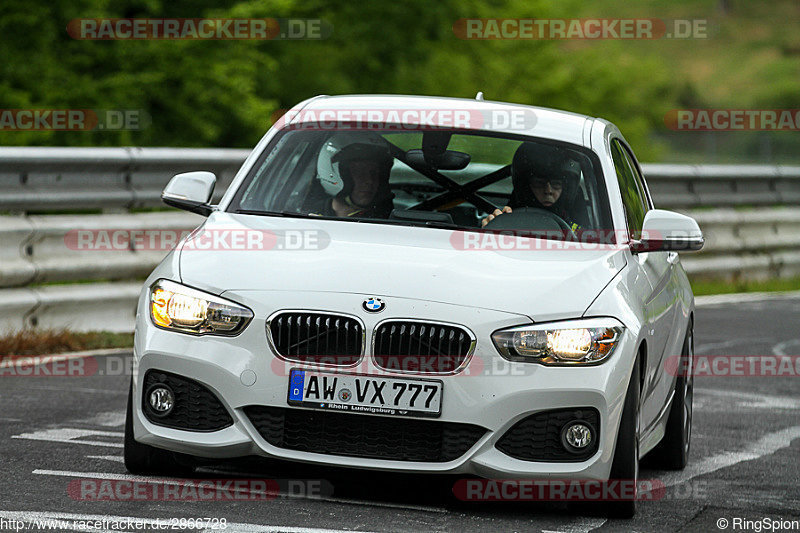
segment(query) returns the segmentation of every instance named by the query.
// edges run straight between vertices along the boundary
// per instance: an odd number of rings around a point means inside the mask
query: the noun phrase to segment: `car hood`
[[[625,254],[618,248],[570,244],[535,239],[507,237],[502,246],[520,248],[498,250],[492,234],[364,222],[231,214],[216,212],[189,238],[183,242],[179,260],[181,280],[186,284],[218,294],[228,291],[257,290],[307,292],[332,292],[417,299],[526,315],[536,322],[581,316],[600,292],[625,265]]]

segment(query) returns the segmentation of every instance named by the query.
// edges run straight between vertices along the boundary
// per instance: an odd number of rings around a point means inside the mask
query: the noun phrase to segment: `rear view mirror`
[[[175,175],[164,189],[161,196],[164,203],[168,205],[206,216],[214,210],[209,204],[216,182],[216,177],[214,173],[206,171],[195,171]]]
[[[415,165],[429,165],[440,170],[462,170],[468,165],[471,159],[470,155],[466,153],[451,150],[447,150],[439,154],[435,154],[428,152],[427,154],[421,149],[411,149],[406,154],[407,161]]]
[[[672,211],[653,209],[646,213],[643,223],[641,240],[631,243],[631,250],[635,253],[653,251],[697,251],[703,247],[704,239],[701,231],[696,221],[692,218]]]

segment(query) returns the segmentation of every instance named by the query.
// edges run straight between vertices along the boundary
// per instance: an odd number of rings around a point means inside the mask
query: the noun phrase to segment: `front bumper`
[[[136,441],[161,448],[206,458],[230,458],[254,455],[292,461],[400,472],[442,473],[499,478],[608,479],[619,421],[635,352],[635,342],[626,331],[610,360],[595,367],[552,367],[507,361],[498,354],[489,335],[497,329],[529,322],[524,316],[439,303],[391,298],[392,317],[440,320],[467,325],[477,336],[475,351],[465,368],[455,375],[424,376],[442,380],[444,388],[441,421],[476,425],[488,430],[464,455],[448,462],[418,462],[320,454],[277,447],[264,440],[243,409],[255,405],[287,408],[288,370],[305,366],[280,360],[270,351],[265,332],[266,319],[275,309],[296,308],[297,294],[280,291],[243,291],[229,296],[254,310],[256,317],[238,337],[226,338],[208,336],[198,337],[156,329],[150,322],[145,298],[140,299],[135,348],[133,428]],[[514,424],[536,412],[570,408],[596,408],[600,416],[600,439],[597,452],[584,462],[541,462],[516,459],[495,448],[496,443]],[[212,432],[185,431],[154,424],[142,414],[142,379],[149,369],[186,376],[204,385],[217,396],[234,420],[231,426]],[[369,334],[376,323],[390,317],[386,314],[371,315],[359,310],[363,295],[317,293],[302,300],[314,302],[314,309],[339,311],[361,315]],[[371,363],[369,344],[366,355],[356,369],[342,371],[384,374]]]

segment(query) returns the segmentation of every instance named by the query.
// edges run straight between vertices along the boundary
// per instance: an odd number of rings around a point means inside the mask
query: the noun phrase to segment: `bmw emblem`
[[[380,299],[376,297],[372,297],[365,300],[362,305],[365,311],[375,313],[382,311],[385,307],[385,303]]]

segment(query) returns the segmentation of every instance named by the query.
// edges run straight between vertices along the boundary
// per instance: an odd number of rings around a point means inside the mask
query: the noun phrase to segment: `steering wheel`
[[[572,238],[578,239],[577,237],[569,224],[558,215],[550,210],[536,207],[524,207],[520,208],[514,208],[511,213],[504,213],[496,217],[485,225],[483,229],[500,230],[519,230],[526,231],[531,230],[534,235],[538,231],[546,232],[556,230],[563,230],[568,231]]]

